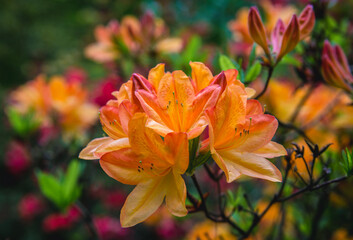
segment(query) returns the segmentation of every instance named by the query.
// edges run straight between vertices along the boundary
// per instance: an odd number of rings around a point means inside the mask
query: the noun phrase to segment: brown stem
[[[271,66],[270,65],[268,72],[268,74],[265,85],[263,89],[255,98],[255,99],[259,99],[266,91],[268,87],[269,83],[273,73],[274,68]]]

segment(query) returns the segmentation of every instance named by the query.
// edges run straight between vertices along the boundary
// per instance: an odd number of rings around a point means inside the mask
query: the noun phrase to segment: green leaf
[[[18,112],[14,109],[13,108],[9,108],[7,112],[7,115],[10,123],[12,127],[17,134],[21,136],[25,136],[35,131],[40,125],[40,123],[36,120],[34,115],[34,111],[30,111],[26,114],[22,114]]]
[[[250,67],[247,71],[245,78],[245,82],[248,83],[249,83],[256,79],[260,74],[262,69],[262,65],[258,61]]]
[[[197,35],[193,35],[190,40],[185,49],[182,53],[182,59],[183,63],[188,63],[189,61],[193,61],[197,60],[196,57],[198,55],[198,51],[199,51],[202,45],[202,41],[200,37]]]
[[[225,71],[231,69],[237,69],[239,72],[239,65],[238,68],[237,68],[231,59],[226,56],[222,54],[221,54],[219,58],[219,64],[222,71]]]
[[[80,164],[78,160],[72,160],[69,165],[66,173],[65,178],[63,182],[63,194],[65,199],[69,199],[73,194],[76,190],[78,186],[77,187],[78,179],[79,177],[81,172],[81,168]]]
[[[252,47],[252,48],[249,58],[249,65],[252,65],[254,63],[256,56],[256,43],[254,43]]]
[[[62,187],[58,179],[56,179],[53,175],[42,172],[38,171],[40,172],[37,172],[37,175],[39,186],[43,195],[53,202],[54,204],[60,208],[61,208],[65,205],[65,201],[62,195]]]
[[[282,58],[280,63],[283,64],[296,66],[294,67],[300,67],[301,63],[301,62],[291,55],[288,54],[286,55]]]
[[[199,138],[200,138],[199,136],[190,140],[189,141],[189,165],[187,171],[187,173],[192,174],[196,166],[196,155],[199,148]]]
[[[344,169],[346,174],[349,176],[349,175],[353,175],[353,164],[352,160],[353,150],[351,153],[347,147],[344,151],[343,149],[342,152],[343,162],[341,164]]]

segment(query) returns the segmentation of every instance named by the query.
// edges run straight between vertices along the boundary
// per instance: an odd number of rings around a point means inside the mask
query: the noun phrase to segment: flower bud
[[[279,53],[277,57],[277,62],[286,54],[293,50],[296,46],[300,40],[300,33],[298,20],[296,15],[293,15],[292,19],[291,20],[284,33],[283,38],[281,44],[281,48]]]
[[[300,40],[304,39],[306,37],[310,34],[314,27],[315,23],[315,16],[314,12],[313,7],[312,5],[307,5],[301,13],[298,19],[300,28]]]
[[[353,91],[352,87],[353,83],[353,77],[350,71],[347,59],[342,49],[338,46],[331,46],[329,42],[325,40],[322,56],[322,62],[321,71],[324,79],[327,83],[336,87],[341,88],[349,92]]]
[[[279,52],[281,47],[281,43],[283,38],[283,35],[285,31],[285,26],[282,20],[280,19],[279,19],[276,24],[273,31],[272,30],[271,36],[272,52],[278,54]]]
[[[265,28],[259,14],[257,9],[255,7],[251,7],[249,12],[248,19],[248,24],[249,32],[253,40],[261,46],[267,55],[270,55],[269,47],[268,46]]]
[[[145,78],[142,76],[138,74],[134,73],[131,78],[133,84],[132,85],[132,89],[133,103],[139,105],[139,102],[136,96],[135,95],[135,91],[142,90],[144,90],[148,92],[152,92],[153,88],[152,84]]]

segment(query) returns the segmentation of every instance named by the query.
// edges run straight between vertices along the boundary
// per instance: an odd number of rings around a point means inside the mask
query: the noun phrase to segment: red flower
[[[28,194],[21,199],[18,206],[18,210],[21,218],[26,221],[28,221],[32,219],[37,215],[42,212],[44,205],[43,201],[37,196],[33,194]]]
[[[24,145],[18,142],[11,142],[5,155],[5,164],[11,173],[15,175],[18,175],[24,172],[30,165],[30,158],[28,153],[27,150]]]

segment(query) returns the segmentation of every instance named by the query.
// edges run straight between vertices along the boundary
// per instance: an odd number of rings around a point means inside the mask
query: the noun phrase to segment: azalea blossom
[[[125,184],[138,185],[128,197],[121,211],[120,221],[123,227],[129,227],[145,220],[159,208],[165,197],[167,207],[171,213],[177,216],[183,216],[188,213],[185,207],[186,189],[184,181],[181,175],[187,170],[189,157],[187,135],[186,133],[169,133],[163,139],[151,129],[145,126],[147,118],[144,113],[138,113],[130,120],[128,131],[129,143],[126,147],[103,154],[100,158],[100,162],[101,166],[106,173],[113,178]],[[80,155],[81,159],[86,157],[84,151]]]
[[[139,74],[134,73],[128,82],[124,83],[118,91],[112,93],[116,99],[110,101],[100,109],[100,119],[104,131],[108,136],[92,140],[81,152],[79,157],[86,160],[100,159],[100,165],[109,176],[123,183],[136,186],[127,199],[121,211],[120,221],[123,227],[130,227],[145,220],[156,211],[165,199],[167,207],[172,214],[178,216],[183,216],[188,213],[185,207],[186,187],[181,175],[185,173],[189,166],[189,139],[198,138],[209,124],[210,138],[205,139],[200,153],[210,148],[214,159],[226,174],[228,182],[234,180],[240,173],[275,181],[280,181],[280,172],[264,157],[272,157],[284,155],[286,150],[280,145],[270,141],[277,128],[277,120],[272,116],[263,114],[263,110],[256,100],[246,100],[255,94],[254,89],[246,88],[237,78],[237,71],[233,69],[222,72],[214,77],[211,71],[201,62],[191,62],[192,73],[190,78],[183,71],[165,72],[165,64],[159,64],[150,71],[147,78]],[[234,132],[235,128],[239,128],[239,132]],[[244,138],[240,137],[243,130]]]
[[[282,177],[280,172],[271,162],[266,159],[285,155],[286,151],[281,145],[271,141],[278,126],[277,120],[271,115],[264,114],[261,104],[256,100],[247,100],[247,93],[241,85],[231,84],[223,93],[215,107],[207,111],[210,125],[209,126],[210,139],[204,141],[204,145],[209,146],[212,156],[218,165],[225,173],[228,182],[231,182],[243,175],[274,181],[281,181]]]
[[[62,131],[63,136],[65,140],[80,139],[83,137],[82,132],[93,125],[97,118],[98,109],[96,105],[89,102],[88,99],[88,92],[83,86],[82,82],[73,80],[60,76],[53,76],[47,79],[44,75],[40,75],[34,80],[29,82],[13,92],[10,97],[9,110],[13,110],[21,115],[33,114],[35,119],[43,129],[59,127]]]
[[[168,37],[168,30],[163,20],[155,17],[151,12],[147,12],[142,16],[140,20],[133,16],[125,16],[120,23],[116,20],[110,21],[107,26],[97,26],[94,33],[97,42],[90,45],[85,49],[85,55],[89,58],[102,63],[108,63],[121,58],[127,54],[134,55],[145,54],[151,52],[156,52],[157,54],[168,53],[176,53],[180,51],[183,43],[181,39]]]
[[[225,79],[207,79],[207,76],[199,76],[201,79],[196,79],[194,74],[191,80],[183,71],[177,71],[164,73],[164,66],[159,64],[155,69],[153,77],[149,76],[149,81],[143,78],[139,78],[141,82],[145,83],[146,88],[138,90],[135,93],[143,109],[149,117],[147,126],[153,129],[162,136],[172,132],[184,132],[188,133],[188,138],[191,139],[200,135],[207,125],[205,114],[205,110],[211,107],[215,104],[222,89],[221,85],[224,84]],[[202,86],[200,82],[208,82],[206,86]]]

